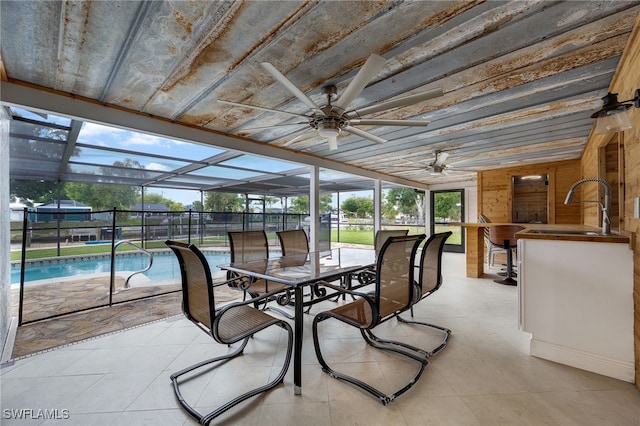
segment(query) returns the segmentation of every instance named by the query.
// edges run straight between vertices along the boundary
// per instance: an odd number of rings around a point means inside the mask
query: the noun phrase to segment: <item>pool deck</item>
[[[26,286],[24,292],[23,325],[17,328],[11,359],[16,359],[58,347],[67,345],[182,314],[180,285],[166,282],[153,284],[138,275],[131,280],[131,288],[124,290],[124,277],[117,275],[115,283],[116,292],[113,297],[114,306],[99,307],[108,304],[110,277],[104,274],[72,278],[43,280]],[[242,292],[224,287],[217,287],[216,292],[216,301],[222,303],[242,298]],[[18,317],[19,288],[12,288],[12,316]],[[224,279],[224,272],[219,271],[213,279],[217,281]],[[224,249],[212,248],[213,252],[228,253],[228,248]],[[75,311],[83,311],[49,319],[45,318]],[[342,247],[364,247],[359,245],[343,244],[335,244]],[[271,255],[277,255],[275,249]]]
[[[37,321],[17,328],[11,359],[15,359],[53,348],[77,342],[181,314],[181,294],[179,285],[149,286],[135,287],[115,293],[113,299],[115,304],[110,307],[90,308],[108,303],[109,276],[102,276],[85,279],[65,281],[63,285],[55,282],[25,288],[23,315],[23,322]],[[243,297],[242,293],[234,289],[220,288],[217,301],[224,302]],[[17,317],[19,289],[12,289],[12,315]],[[60,317],[38,321],[49,316],[84,309],[90,309]],[[116,277],[116,289],[122,289],[124,284],[123,277]],[[139,300],[130,299],[143,298]]]

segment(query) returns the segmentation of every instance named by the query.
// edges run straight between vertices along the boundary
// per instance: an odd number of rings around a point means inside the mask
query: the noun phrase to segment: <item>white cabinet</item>
[[[532,334],[530,345],[530,354],[535,356],[634,383],[633,314],[633,253],[627,244],[614,243],[534,239],[520,239],[518,243],[519,271],[519,317],[521,329]]]

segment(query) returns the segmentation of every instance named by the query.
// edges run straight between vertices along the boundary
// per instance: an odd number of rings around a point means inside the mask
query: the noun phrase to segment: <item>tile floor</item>
[[[528,356],[528,334],[517,330],[517,288],[497,285],[490,279],[469,279],[465,277],[464,255],[446,253],[444,257],[444,284],[442,289],[416,306],[415,317],[450,327],[453,331],[449,346],[432,359],[419,382],[407,393],[385,407],[368,395],[321,372],[314,355],[310,328],[312,316],[307,316],[303,352],[303,395],[293,396],[292,367],[283,385],[268,393],[254,398],[217,419],[213,424],[254,425],[392,425],[640,425],[640,392],[632,384]],[[173,371],[226,350],[179,316],[21,359],[0,369],[2,425],[196,425],[175,400],[169,376]],[[244,356],[185,384],[185,395],[202,408],[213,408],[223,400],[221,393],[234,391],[252,383],[264,383],[268,375],[277,372],[285,342],[280,330],[275,328],[257,335],[249,344]],[[333,320],[322,323],[323,349],[328,362],[338,369],[362,377],[388,391],[413,373],[413,365],[365,346],[357,332]],[[436,335],[422,328],[399,324],[394,320],[381,327],[379,335],[394,335],[423,346],[436,341]],[[13,419],[19,413],[29,419]]]

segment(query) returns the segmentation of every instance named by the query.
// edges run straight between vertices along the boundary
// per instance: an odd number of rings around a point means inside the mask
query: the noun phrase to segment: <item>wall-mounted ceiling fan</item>
[[[386,63],[386,59],[373,53],[368,59],[341,95],[337,97],[337,89],[335,85],[326,85],[321,89],[327,101],[325,106],[319,106],[271,64],[267,62],[260,63],[272,76],[310,109],[311,113],[307,115],[224,100],[217,100],[221,103],[271,112],[282,113],[305,119],[305,122],[295,123],[288,123],[284,125],[307,125],[327,139],[331,150],[337,149],[337,137],[343,131],[348,132],[378,143],[383,143],[387,140],[353,126],[363,125],[384,126],[427,126],[430,122],[422,120],[365,119],[361,117],[383,111],[406,106],[443,95],[442,89],[435,89],[385,101],[359,109],[348,109],[353,100],[362,92],[371,79],[379,73]]]

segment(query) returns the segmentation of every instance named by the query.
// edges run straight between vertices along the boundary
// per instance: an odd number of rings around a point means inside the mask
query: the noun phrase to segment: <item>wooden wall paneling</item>
[[[621,136],[617,138],[616,142],[618,145],[618,165],[619,163],[618,172],[618,200],[619,224],[619,229],[624,229],[625,217],[626,217],[625,210],[626,189],[625,186],[625,160],[624,139],[621,134]]]
[[[619,188],[621,229],[630,233],[633,239],[634,261],[634,289],[633,293],[634,303],[634,335],[636,386],[640,390],[640,219],[633,217],[634,199],[640,196],[640,109],[632,108],[629,112],[634,127],[617,136],[618,142],[622,147],[619,151],[620,162],[617,168],[622,172],[618,184]],[[619,99],[624,100],[633,98],[635,91],[640,88],[640,73],[638,69],[640,62],[640,15],[637,15],[633,31],[621,58],[609,89],[613,93],[618,93]],[[602,138],[598,135],[591,134],[581,160],[583,176],[590,176],[599,162],[594,158],[598,152],[598,147],[602,145]]]
[[[548,197],[548,184],[547,180],[527,180],[520,182],[516,182],[514,178],[513,183],[513,198],[512,202],[513,212],[512,214],[513,222],[529,223],[534,222],[548,223],[548,212],[549,208]]]
[[[494,222],[512,222],[513,202],[512,196],[513,184],[513,176],[519,176],[535,174],[548,174],[548,223],[581,224],[580,205],[575,203],[568,206],[564,206],[564,200],[569,189],[574,182],[580,179],[581,174],[580,167],[580,160],[569,160],[565,161],[543,164],[529,165],[484,171],[478,175],[478,201],[479,213],[483,213]]]
[[[619,230],[620,228],[619,183],[619,135],[614,135],[605,147],[604,158],[605,167],[604,178],[611,186],[612,193],[611,200],[612,209],[609,213],[612,229]]]

